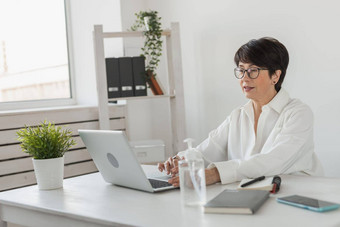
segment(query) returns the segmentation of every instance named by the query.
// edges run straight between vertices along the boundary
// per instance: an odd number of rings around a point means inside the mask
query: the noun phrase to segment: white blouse
[[[311,110],[307,105],[296,99],[291,99],[285,90],[282,87],[275,97],[266,105],[262,107],[262,112],[258,120],[257,135],[255,135],[254,126],[254,112],[251,100],[243,106],[234,110],[218,128],[209,133],[209,137],[196,148],[202,153],[205,163],[208,168],[217,167],[219,172],[222,184],[230,183],[241,180],[244,178],[255,178],[263,175],[268,176],[280,174],[292,174],[323,175],[323,170],[320,162],[314,152],[313,131],[313,114]]]

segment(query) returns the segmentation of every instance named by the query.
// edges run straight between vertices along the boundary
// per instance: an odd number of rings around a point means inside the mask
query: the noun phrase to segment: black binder
[[[134,96],[134,92],[133,85],[134,84],[133,77],[132,61],[131,57],[122,57],[120,58],[119,59],[119,71],[121,86],[121,97],[127,97]]]
[[[105,59],[106,65],[107,84],[108,88],[108,98],[112,98],[121,97],[121,87],[120,82],[119,69],[118,58],[107,58]]]
[[[135,96],[146,96],[147,94],[147,88],[145,78],[145,62],[144,57],[133,57],[132,60],[133,69],[134,87],[134,92]]]

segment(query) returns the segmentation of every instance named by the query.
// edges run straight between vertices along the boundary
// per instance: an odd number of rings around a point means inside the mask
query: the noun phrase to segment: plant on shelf
[[[33,164],[39,188],[43,190],[48,189],[60,188],[63,184],[64,166],[64,154],[70,147],[76,144],[72,137],[72,133],[70,129],[62,130],[61,126],[57,126],[53,123],[44,121],[36,127],[26,126],[18,131],[17,132],[18,139],[21,143],[20,145],[23,151],[33,157]]]
[[[161,17],[158,17],[158,11],[141,11],[135,14],[137,18],[135,22],[131,28],[132,31],[136,31],[142,29],[143,34],[145,39],[144,42],[144,46],[141,48],[142,52],[141,56],[144,57],[146,62],[145,79],[152,91],[156,95],[163,95],[162,89],[160,87],[155,77],[157,76],[156,70],[160,61],[160,57],[162,54],[162,46],[163,42],[161,38],[162,31],[161,27],[161,23],[160,21]]]

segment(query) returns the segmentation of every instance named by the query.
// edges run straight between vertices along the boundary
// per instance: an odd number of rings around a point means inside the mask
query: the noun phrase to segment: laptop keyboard
[[[161,188],[171,186],[173,185],[168,183],[169,182],[163,181],[152,179],[148,179],[151,184],[153,188]]]

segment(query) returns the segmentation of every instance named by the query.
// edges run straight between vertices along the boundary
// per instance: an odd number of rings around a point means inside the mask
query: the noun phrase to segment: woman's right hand
[[[178,172],[178,161],[180,157],[178,156],[172,156],[174,157],[169,157],[168,160],[163,163],[158,163],[158,168],[160,172],[166,171],[166,173],[167,175],[172,174],[170,175],[175,176]]]

